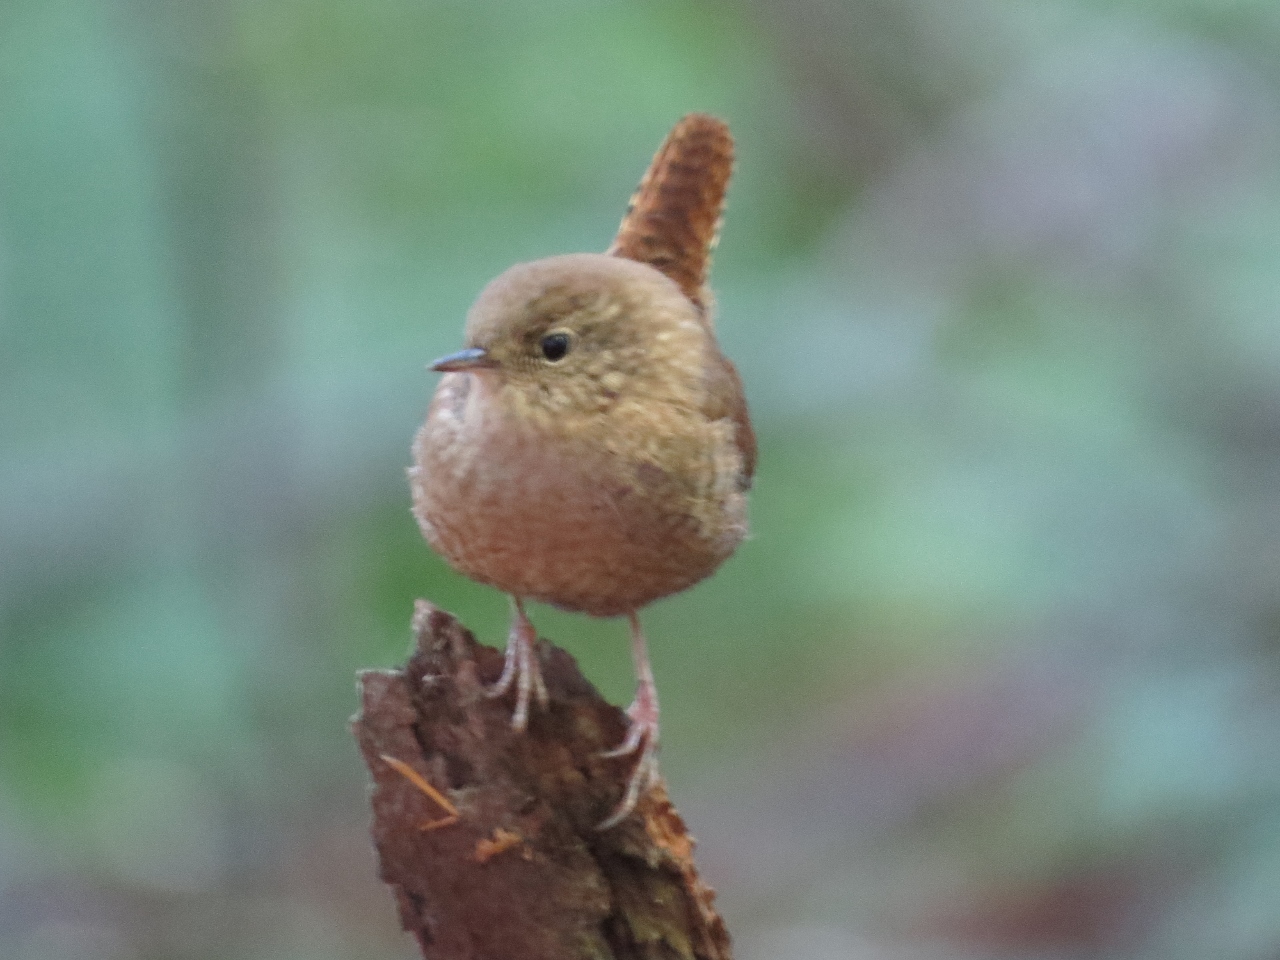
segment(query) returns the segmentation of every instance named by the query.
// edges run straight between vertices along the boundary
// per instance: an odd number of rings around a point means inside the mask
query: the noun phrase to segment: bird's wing
[[[742,463],[739,487],[744,491],[750,489],[757,459],[757,445],[740,377],[733,363],[718,352],[707,370],[708,386],[705,412],[710,420],[729,419],[735,424],[735,440]]]

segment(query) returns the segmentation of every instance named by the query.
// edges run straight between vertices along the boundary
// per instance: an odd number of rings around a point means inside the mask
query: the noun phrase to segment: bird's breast
[[[415,513],[427,541],[462,573],[506,592],[601,616],[623,614],[708,577],[733,551],[746,533],[745,498],[737,486],[732,424],[662,410],[659,437],[642,417],[597,415],[585,422],[549,425],[504,409],[464,374],[446,375],[415,441],[411,477]]]

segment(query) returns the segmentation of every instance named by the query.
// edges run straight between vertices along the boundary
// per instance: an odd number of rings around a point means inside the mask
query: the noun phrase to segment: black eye
[[[568,353],[570,345],[570,336],[566,333],[558,332],[545,335],[540,342],[541,351],[547,360],[553,362],[559,361]]]

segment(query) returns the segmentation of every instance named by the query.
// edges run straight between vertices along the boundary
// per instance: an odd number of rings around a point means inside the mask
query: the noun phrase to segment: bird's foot
[[[528,723],[531,697],[536,696],[539,705],[545,709],[549,703],[549,695],[543,679],[536,651],[537,634],[519,599],[513,599],[513,618],[506,649],[504,668],[499,678],[486,692],[489,697],[504,696],[514,683],[517,692],[516,707],[512,717],[512,727],[517,731],[524,731]]]
[[[656,783],[658,775],[659,726],[656,693],[651,682],[647,684],[642,681],[635,700],[627,711],[630,722],[626,738],[620,746],[602,754],[605,759],[639,754],[622,800],[610,816],[598,825],[597,830],[611,829],[633,812],[641,795]]]

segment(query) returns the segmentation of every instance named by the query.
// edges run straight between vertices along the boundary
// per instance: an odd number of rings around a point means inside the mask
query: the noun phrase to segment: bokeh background
[[[582,0],[7,0],[0,8],[0,956],[17,960],[375,960],[412,957],[366,842],[365,776],[347,729],[357,668],[393,665],[405,655],[413,598],[431,597],[495,643],[505,637],[506,600],[455,575],[423,545],[408,511],[408,444],[435,382],[423,364],[459,344],[464,310],[485,281],[516,260],[607,246],[632,187],[670,124],[694,108],[728,118],[741,151],[715,274],[722,338],[745,378],[762,443],[752,538],[715,579],[645,615],[664,708],[664,767],[744,960],[1083,958],[1275,960],[1280,949],[1280,12],[1274,0],[746,0],[589,3]],[[537,609],[533,618],[619,704],[632,694],[624,626]]]

